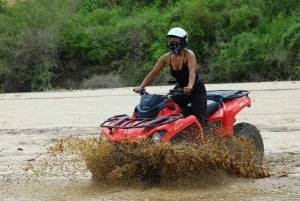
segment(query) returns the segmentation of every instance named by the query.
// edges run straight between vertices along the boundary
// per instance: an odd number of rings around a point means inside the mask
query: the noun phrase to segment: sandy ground
[[[139,96],[133,93],[131,88],[49,92],[39,93],[26,93],[0,94],[0,200],[155,200],[300,200],[300,82],[274,82],[223,84],[207,84],[207,90],[222,89],[243,89],[250,90],[250,95],[253,101],[252,106],[242,111],[237,118],[237,122],[246,122],[256,125],[261,132],[265,146],[265,159],[264,164],[271,177],[259,179],[243,178],[221,172],[212,173],[208,176],[203,176],[203,180],[187,185],[173,185],[148,187],[137,185],[104,185],[92,181],[91,174],[85,167],[85,162],[74,156],[63,157],[49,154],[48,146],[69,135],[86,137],[99,136],[99,124],[108,117],[117,114],[130,114],[133,108],[139,100]],[[165,93],[171,86],[149,87],[148,91],[152,93]]]

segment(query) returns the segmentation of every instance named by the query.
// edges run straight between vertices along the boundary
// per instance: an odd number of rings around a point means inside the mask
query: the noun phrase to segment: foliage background
[[[267,81],[282,80],[300,80],[300,0],[148,0],[17,0],[10,6],[6,0],[0,0],[0,92],[15,92],[40,91],[61,88],[89,88],[129,86],[138,85],[153,66],[160,55],[168,50],[166,46],[166,34],[171,27],[180,26],[187,30],[189,34],[188,48],[192,49],[196,54],[200,67],[199,72],[205,83],[221,82]],[[167,67],[153,84],[166,84],[169,78]]]

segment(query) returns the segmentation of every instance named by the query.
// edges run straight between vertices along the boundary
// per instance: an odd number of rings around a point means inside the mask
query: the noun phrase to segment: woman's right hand
[[[142,88],[138,86],[139,87],[136,87],[132,90],[136,93],[140,93]]]

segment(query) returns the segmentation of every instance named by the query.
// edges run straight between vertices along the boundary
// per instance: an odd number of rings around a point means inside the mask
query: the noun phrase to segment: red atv
[[[101,125],[103,134],[107,137],[109,141],[118,144],[136,142],[146,139],[150,139],[156,143],[172,142],[171,143],[185,140],[194,141],[201,143],[205,143],[207,134],[216,135],[230,139],[243,137],[252,142],[257,153],[255,157],[255,163],[259,165],[262,163],[264,151],[263,141],[259,130],[254,126],[248,123],[238,123],[234,125],[236,116],[242,109],[251,105],[251,101],[248,91],[240,90],[213,90],[207,92],[207,118],[209,129],[205,131],[195,116],[191,114],[191,105],[181,108],[173,101],[173,97],[183,93],[181,89],[171,89],[167,95],[150,94],[143,90],[140,91],[141,97],[140,103],[135,108],[131,117],[125,114],[114,116],[104,121]],[[246,153],[245,155],[250,155]]]

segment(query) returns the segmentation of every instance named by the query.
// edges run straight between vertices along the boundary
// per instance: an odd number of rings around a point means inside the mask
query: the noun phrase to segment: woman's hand
[[[136,87],[132,90],[136,93],[140,93],[142,89],[139,85],[138,87]]]
[[[183,91],[185,94],[190,94],[192,92],[192,88],[190,87],[185,87],[184,86]]]

